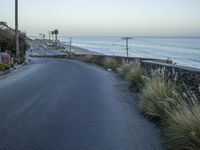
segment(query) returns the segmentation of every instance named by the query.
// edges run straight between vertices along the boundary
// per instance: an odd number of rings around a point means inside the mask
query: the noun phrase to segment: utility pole
[[[45,34],[41,33],[39,34],[44,42],[45,39]]]
[[[51,31],[47,32],[49,33],[49,42],[51,38]]]
[[[69,38],[70,41],[69,42],[70,53],[71,55],[71,51],[72,45],[71,47],[72,43],[72,37]]]
[[[132,37],[124,37],[121,39],[126,40],[126,45],[127,57],[128,59],[128,51],[129,49],[128,44],[128,40],[132,39]]]
[[[16,58],[19,58],[19,41],[18,26],[18,0],[15,0],[15,37],[16,51]]]

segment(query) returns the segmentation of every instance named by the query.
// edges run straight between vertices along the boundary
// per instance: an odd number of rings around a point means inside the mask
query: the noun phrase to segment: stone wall
[[[193,93],[199,97],[200,97],[200,69],[197,69],[188,67],[184,67],[170,64],[166,64],[150,61],[141,61],[141,65],[144,70],[149,74],[154,70],[162,69],[165,75],[169,79],[175,81],[178,86],[183,88],[187,87],[186,88],[190,89]]]
[[[130,57],[126,58],[128,57],[119,56],[115,56],[101,55],[92,55],[95,56],[96,60],[100,62],[101,62],[105,59],[109,57],[109,58],[113,58],[116,59],[116,60],[119,64],[127,62],[127,63],[131,61],[140,61],[138,62],[143,61],[150,61],[159,62],[172,64],[172,61],[170,60],[158,59],[144,58],[134,57]],[[75,54],[75,57],[79,57],[80,58],[86,56],[83,54]]]

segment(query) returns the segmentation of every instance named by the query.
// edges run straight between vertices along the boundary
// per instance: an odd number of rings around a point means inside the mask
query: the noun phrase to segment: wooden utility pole
[[[70,53],[71,55],[71,51],[72,45],[71,47],[72,43],[72,37],[69,38],[70,41],[69,42]]]
[[[16,58],[19,58],[19,35],[18,32],[19,34],[18,29],[18,0],[15,0],[15,36],[16,50]]]
[[[57,36],[59,33],[60,32],[56,29],[54,30],[55,38],[55,46],[57,50]]]
[[[51,38],[51,31],[47,32],[49,33],[49,42]]]
[[[41,33],[39,34],[44,42],[45,39],[45,34]]]
[[[126,40],[126,46],[127,56],[128,58],[128,51],[129,49],[128,44],[128,40],[132,39],[132,37],[124,37],[121,39]]]

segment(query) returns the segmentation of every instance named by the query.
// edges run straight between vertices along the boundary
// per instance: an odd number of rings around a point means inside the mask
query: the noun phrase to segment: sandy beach
[[[91,51],[87,49],[82,48],[74,46],[71,46],[71,52],[75,53],[76,54],[85,54],[98,55],[104,55],[102,53],[98,53],[93,51]],[[70,52],[70,46],[65,44],[65,50],[69,52]]]

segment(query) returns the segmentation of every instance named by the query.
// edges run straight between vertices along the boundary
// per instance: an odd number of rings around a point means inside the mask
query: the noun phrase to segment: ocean
[[[163,59],[171,59],[172,61],[178,65],[183,66],[191,67],[200,69],[200,37],[133,37],[133,39],[129,40],[129,56],[132,57],[158,58]],[[76,46],[107,55],[122,56],[126,56],[126,44],[124,39],[123,41],[121,37],[73,37],[72,40],[72,46]],[[67,37],[59,37],[59,40],[63,42],[69,42],[69,38]]]

